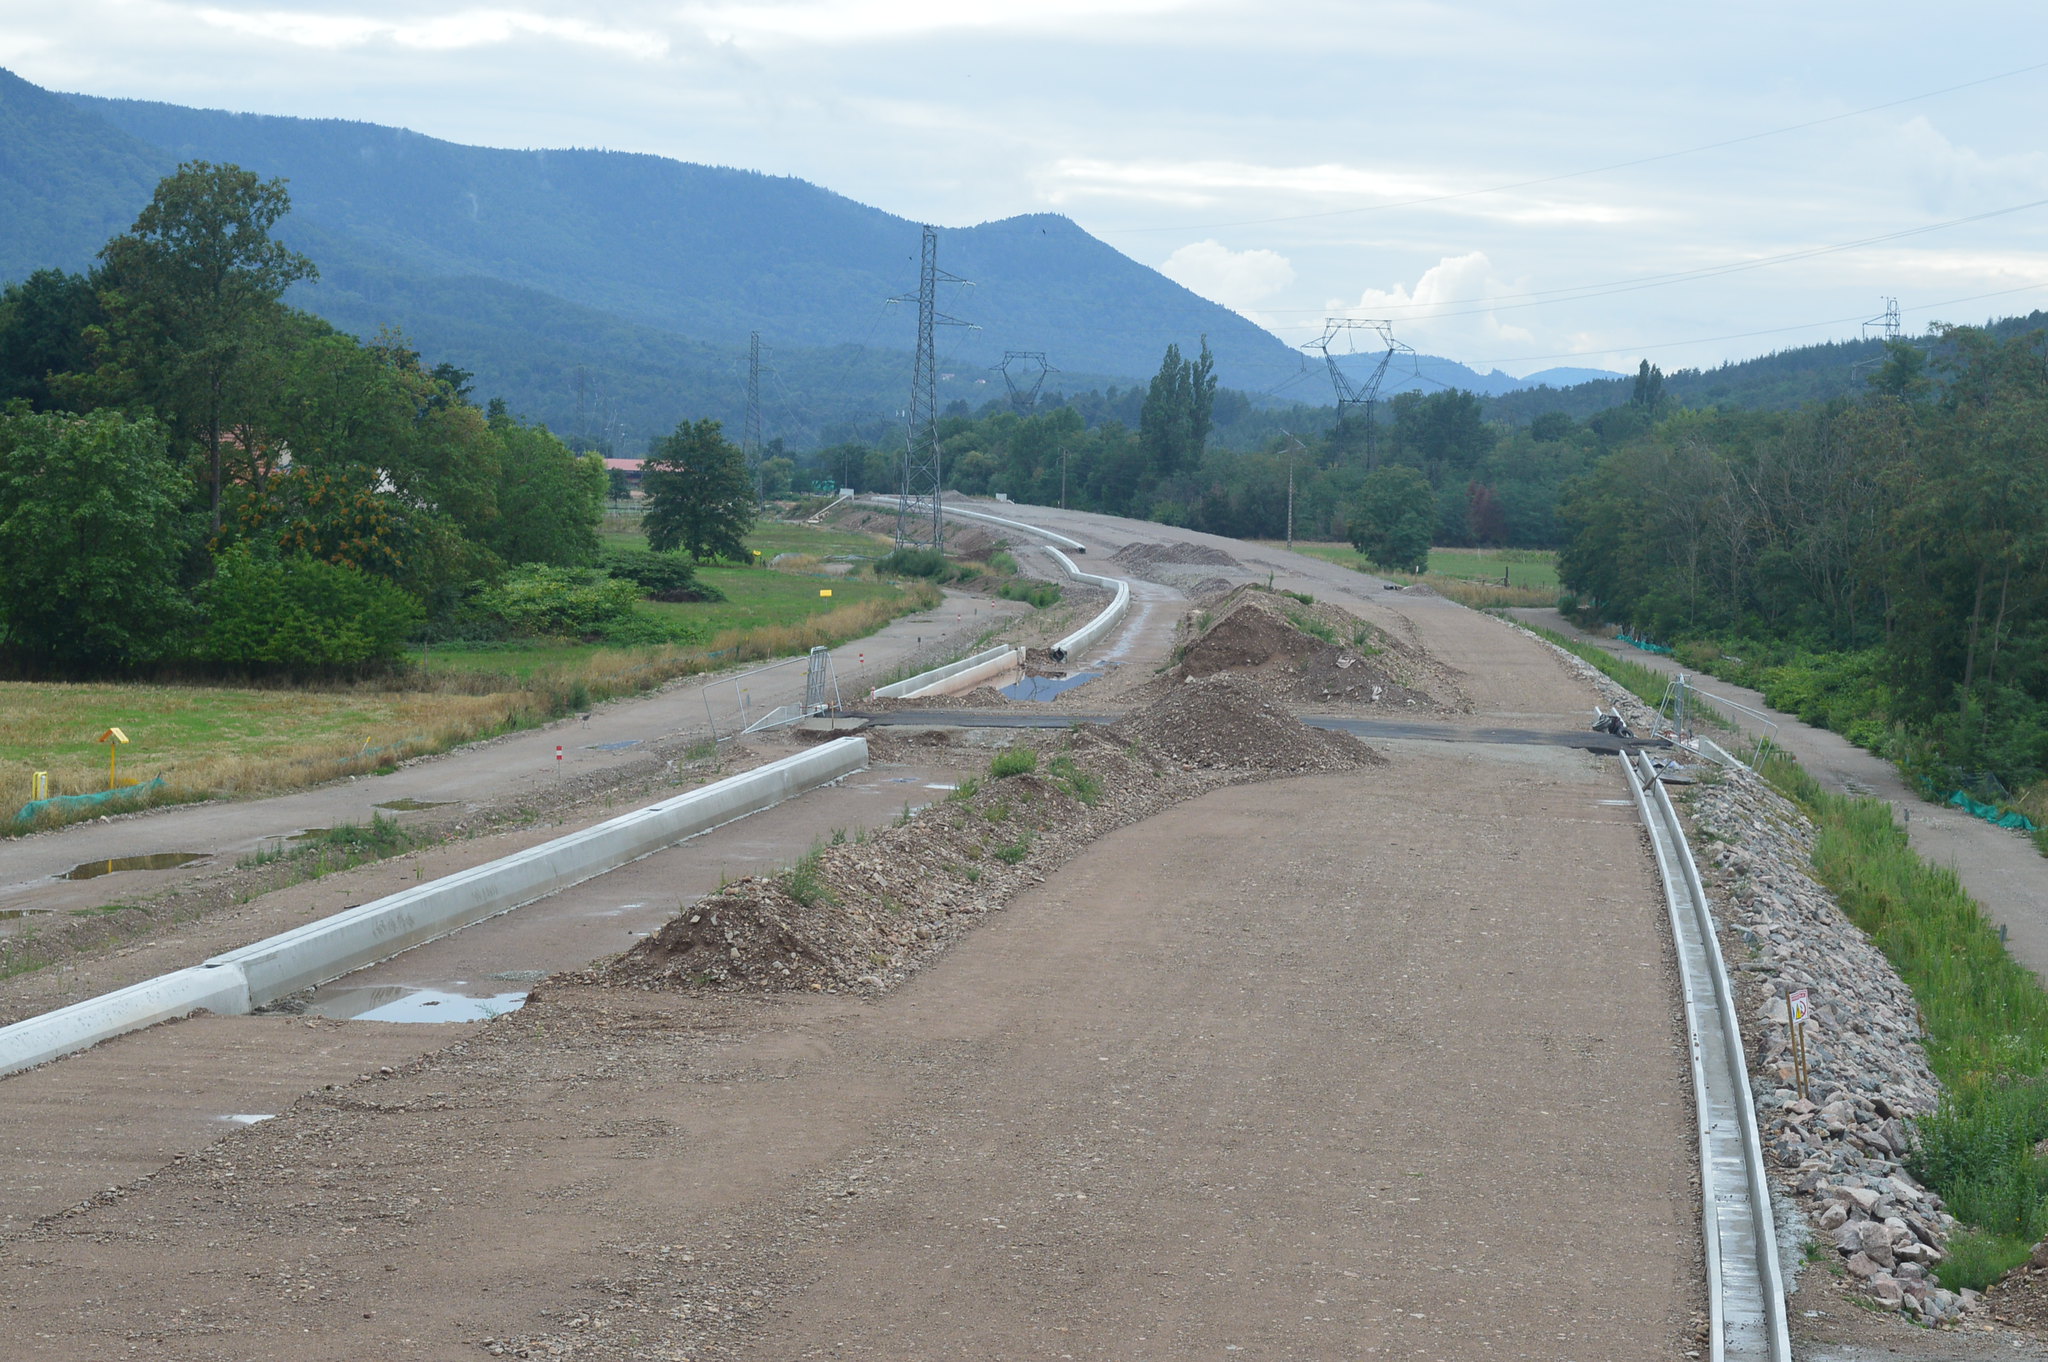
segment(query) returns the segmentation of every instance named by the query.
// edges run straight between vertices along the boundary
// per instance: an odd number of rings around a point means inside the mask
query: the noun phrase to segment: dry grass
[[[321,687],[238,687],[99,684],[0,683],[0,833],[30,830],[12,822],[13,811],[28,799],[31,771],[49,771],[53,794],[89,793],[107,789],[106,749],[95,740],[108,726],[120,726],[132,740],[120,753],[120,775],[125,781],[165,777],[166,787],[139,803],[152,804],[274,792],[387,768],[407,758],[437,752],[498,733],[540,723],[601,701],[643,693],[674,679],[744,662],[794,655],[872,633],[900,614],[933,607],[943,598],[936,588],[920,582],[891,597],[850,604],[796,623],[724,631],[703,647],[592,649],[576,661],[521,678],[477,670],[413,671],[396,683]],[[46,812],[34,827],[52,826],[105,811]]]
[[[1512,587],[1431,573],[1418,577],[1395,573],[1385,573],[1390,579],[1407,583],[1422,582],[1443,596],[1475,609],[1507,607],[1547,607],[1556,605],[1558,593],[1534,588]]]

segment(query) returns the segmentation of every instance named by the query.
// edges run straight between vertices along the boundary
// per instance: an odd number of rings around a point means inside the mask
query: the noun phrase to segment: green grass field
[[[1427,576],[1502,585],[1505,574],[1509,586],[1555,594],[1559,589],[1554,550],[1504,549],[1432,548],[1429,554]],[[1363,571],[1376,571],[1365,557],[1347,543],[1296,541],[1293,551]],[[1273,547],[1284,547],[1283,541],[1258,541]]]

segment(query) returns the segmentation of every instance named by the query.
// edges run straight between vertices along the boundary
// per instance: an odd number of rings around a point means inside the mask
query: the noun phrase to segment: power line
[[[1655,163],[1801,131],[1972,88],[2048,68],[2046,61],[1846,112],[1712,142],[1588,168],[1474,189],[1355,207],[1300,214],[1226,222],[1101,230],[1097,235],[1198,231],[1314,220],[1434,204],[1540,186]]]

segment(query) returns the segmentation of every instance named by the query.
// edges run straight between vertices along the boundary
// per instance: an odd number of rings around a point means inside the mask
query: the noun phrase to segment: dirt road
[[[533,1356],[1002,1358],[1679,1357],[1689,1333],[1694,1254],[1688,1111],[1658,906],[1612,769],[1576,751],[1401,755],[1385,769],[1222,790],[1107,838],[898,992],[875,1001],[783,997],[756,1001],[562,989],[417,1067],[311,1097],[118,1195],[10,1241],[0,1259],[19,1357],[293,1358],[474,1356],[485,1341]]]

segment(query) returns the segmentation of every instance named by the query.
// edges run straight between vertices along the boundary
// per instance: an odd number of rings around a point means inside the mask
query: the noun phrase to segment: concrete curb
[[[1127,581],[1083,572],[1064,554],[1054,547],[1048,551],[1076,580],[1114,590],[1113,601],[1086,625],[1053,645],[1051,653],[1056,660],[1064,660],[1097,641],[1119,622],[1128,608],[1130,597],[1130,587]]]
[[[966,687],[1022,665],[1023,651],[1005,644],[873,690],[872,698],[916,698]]]
[[[37,1065],[115,1036],[204,1009],[234,1015],[339,976],[616,868],[661,848],[851,774],[867,765],[866,740],[851,736],[631,812],[503,858],[391,895],[130,987],[0,1028],[0,1076]]]

